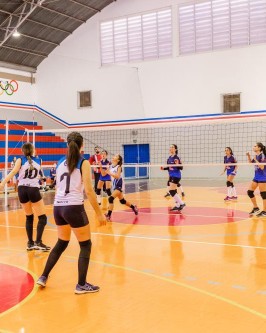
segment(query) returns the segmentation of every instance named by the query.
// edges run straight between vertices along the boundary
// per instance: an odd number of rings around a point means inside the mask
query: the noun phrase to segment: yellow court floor
[[[97,227],[93,213],[87,201],[86,206],[91,225],[93,246],[88,276],[88,282],[99,285],[101,289],[99,293],[92,294],[74,295],[74,290],[77,280],[77,262],[79,250],[78,242],[73,237],[68,247],[50,275],[46,288],[42,289],[35,284],[36,280],[43,270],[48,254],[38,251],[26,252],[25,216],[21,209],[17,208],[14,199],[8,210],[0,211],[0,269],[2,288],[0,286],[0,332],[25,333],[51,333],[55,332],[74,333],[140,333],[266,333],[266,218],[249,218],[248,213],[252,207],[244,191],[239,196],[237,201],[224,203],[224,194],[219,187],[186,187],[186,206],[182,213],[171,212],[169,208],[173,206],[173,202],[164,198],[165,189],[156,189],[127,194],[126,199],[138,205],[140,215],[136,216],[117,201],[112,221],[104,227]],[[53,246],[57,239],[51,204],[47,204],[48,223],[44,235],[44,243]],[[103,209],[107,209],[107,201],[103,198]],[[53,193],[43,194],[48,197]]]

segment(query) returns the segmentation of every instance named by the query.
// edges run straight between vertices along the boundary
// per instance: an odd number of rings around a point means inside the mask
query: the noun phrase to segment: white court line
[[[208,245],[222,246],[237,247],[252,249],[261,249],[266,250],[266,247],[256,246],[232,244],[220,243],[208,242],[188,240],[175,239],[169,238],[149,237],[145,236],[127,235],[115,234],[111,234],[101,233],[95,232],[94,235],[117,237],[122,237],[135,239],[154,240],[167,241],[185,243],[197,244]]]
[[[92,235],[100,236],[121,237],[132,239],[133,239],[153,240],[176,242],[192,244],[211,245],[219,246],[236,247],[252,249],[261,249],[266,250],[266,247],[256,246],[245,245],[235,244],[217,243],[211,242],[198,241],[167,238],[153,237],[134,235],[113,234],[102,233],[98,232],[91,232]],[[18,226],[12,226],[0,225],[0,227],[11,228],[17,228],[21,229],[22,227],[23,229],[26,227]],[[57,232],[57,229],[53,228],[55,229],[46,228],[45,231],[50,231]]]

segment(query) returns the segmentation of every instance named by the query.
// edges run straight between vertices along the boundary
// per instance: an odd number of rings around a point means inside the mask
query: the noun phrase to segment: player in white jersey
[[[57,166],[56,173],[57,184],[54,205],[54,216],[57,227],[58,235],[58,239],[48,258],[43,272],[37,282],[40,286],[45,287],[50,272],[53,268],[60,257],[67,247],[70,240],[71,231],[73,231],[79,243],[80,251],[78,261],[78,282],[74,292],[77,294],[89,293],[99,291],[99,287],[86,282],[87,273],[89,264],[91,249],[91,236],[89,222],[84,206],[84,197],[83,193],[84,189],[89,201],[97,215],[100,225],[106,225],[106,219],[99,207],[96,199],[96,195],[92,186],[90,163],[81,156],[81,152],[83,148],[83,138],[79,132],[73,132],[68,135],[67,140],[68,147],[67,156],[59,161]]]
[[[3,181],[0,185],[0,190],[4,188],[5,184],[18,173],[18,197],[23,209],[24,209],[26,216],[26,230],[28,238],[27,250],[31,250],[36,249],[45,251],[49,251],[50,247],[42,243],[42,237],[45,226],[47,223],[47,217],[45,213],[45,206],[39,190],[39,173],[41,169],[41,160],[34,156],[35,147],[29,142],[23,144],[22,149],[24,156],[17,159],[12,170]],[[33,222],[34,218],[33,211],[38,217],[36,241],[33,241]]]
[[[106,215],[107,220],[110,221],[111,219],[112,212],[114,207],[114,199],[117,198],[120,200],[120,203],[125,205],[131,208],[135,214],[136,215],[138,215],[138,209],[136,205],[133,205],[129,202],[125,200],[123,193],[123,189],[122,168],[122,157],[118,154],[119,155],[115,155],[112,159],[112,164],[107,172],[112,178],[113,179],[112,184],[113,188],[111,189],[113,190],[112,194],[108,199],[109,203],[108,212]]]

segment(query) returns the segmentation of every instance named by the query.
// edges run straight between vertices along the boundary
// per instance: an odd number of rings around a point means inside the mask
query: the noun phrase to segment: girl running
[[[182,163],[180,159],[177,154],[178,154],[178,152],[177,145],[173,144],[170,147],[170,155],[167,161],[167,165],[174,165],[172,166],[167,166],[167,168],[161,167],[161,171],[162,170],[168,169],[169,173],[169,185],[170,183],[169,192],[170,194],[174,200],[176,205],[170,210],[172,211],[181,211],[185,206],[185,204],[180,197],[177,192],[178,185],[180,184],[181,176],[181,171],[183,168],[181,165]]]
[[[131,208],[135,214],[136,215],[138,215],[138,210],[137,206],[132,204],[129,202],[125,200],[122,187],[123,187],[122,171],[122,157],[118,154],[119,155],[115,155],[112,159],[112,164],[107,172],[113,179],[113,190],[112,195],[108,198],[109,203],[108,212],[106,215],[107,221],[110,221],[111,219],[112,212],[114,207],[114,199],[117,198],[120,200],[120,203],[125,205]]]

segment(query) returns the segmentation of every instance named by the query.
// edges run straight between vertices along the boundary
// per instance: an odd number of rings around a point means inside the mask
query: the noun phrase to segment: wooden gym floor
[[[68,247],[51,273],[45,290],[37,287],[35,283],[45,264],[48,254],[37,251],[27,252],[25,248],[26,244],[26,234],[24,228],[24,215],[15,196],[10,194],[8,211],[4,209],[3,199],[0,199],[0,332],[19,333],[51,333],[55,332],[74,333],[131,333],[135,332],[158,333],[226,333],[266,333],[266,219],[248,218],[248,211],[252,208],[246,193],[248,183],[237,184],[239,198],[237,202],[224,203],[225,187],[202,186],[200,182],[188,184],[184,181],[187,205],[182,214],[169,212],[173,202],[164,198],[164,183],[148,182],[143,181],[129,184],[126,199],[139,206],[140,211],[137,217],[117,201],[113,215],[113,221],[105,227],[98,228],[95,223],[93,212],[86,201],[86,206],[91,223],[93,248],[88,276],[88,281],[101,287],[100,293],[75,295],[74,290],[77,280],[77,260],[79,249],[77,241],[73,238]],[[47,244],[53,246],[57,239],[52,210],[53,192],[43,193],[47,209],[48,221],[43,240]],[[103,197],[103,209],[107,208],[107,200]]]

